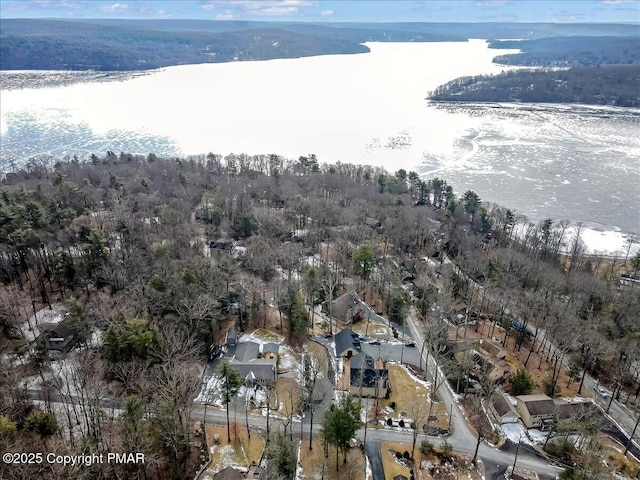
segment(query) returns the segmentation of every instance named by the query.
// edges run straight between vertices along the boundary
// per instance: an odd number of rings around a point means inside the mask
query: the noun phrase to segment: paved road
[[[594,400],[606,413],[608,407],[608,413],[604,414],[607,418],[619,427],[620,433],[628,438],[633,430],[640,412],[633,413],[629,408],[614,399],[609,408],[610,397],[604,397],[598,390],[596,380],[586,374],[584,385],[593,394]],[[495,298],[492,295],[485,291],[484,287],[465,274],[450,257],[444,254],[444,263],[450,265],[455,273],[470,282],[471,290],[475,290],[479,296],[479,294],[485,295],[493,301],[497,303]],[[541,328],[538,332],[537,341],[540,342],[544,340],[551,345],[551,350],[555,352],[555,346],[551,340],[547,337],[545,329]],[[527,330],[530,334],[535,335],[535,325],[527,324]],[[568,368],[568,357],[565,355],[562,361],[565,367]],[[640,447],[640,443],[633,441],[636,447]]]

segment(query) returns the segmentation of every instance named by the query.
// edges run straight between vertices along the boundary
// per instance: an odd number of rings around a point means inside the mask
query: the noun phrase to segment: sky
[[[171,0],[0,0],[0,18],[127,18],[233,20],[301,21],[320,22],[493,22],[500,21],[504,22],[611,23],[640,23],[640,0],[459,0],[455,1],[433,0],[395,0],[391,1],[345,0]]]

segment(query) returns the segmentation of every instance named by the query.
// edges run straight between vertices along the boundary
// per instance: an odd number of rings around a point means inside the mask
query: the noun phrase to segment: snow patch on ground
[[[228,445],[214,445],[210,447],[210,454],[212,455],[217,452],[219,457],[219,462],[212,468],[215,474],[226,467],[231,467],[236,468],[243,471],[245,467],[236,463],[237,457],[234,446],[226,444]]]
[[[238,339],[239,343],[251,341],[262,345],[268,343],[273,343],[282,344],[284,341],[284,337],[270,331],[265,331],[260,329],[248,334],[242,334]]]
[[[296,355],[293,350],[289,346],[285,345],[281,345],[279,353],[278,364],[278,370],[281,372],[291,371],[299,368],[299,361]]]
[[[519,423],[508,423],[506,424],[501,424],[500,428],[502,433],[503,438],[512,442],[516,444],[520,442],[528,444],[532,444],[528,437],[527,432]]]
[[[546,441],[547,437],[549,434],[549,432],[543,432],[537,429],[529,429],[528,432],[529,438],[535,443],[543,443]]]
[[[221,381],[215,374],[203,381],[203,385],[198,395],[193,402],[211,405],[222,406],[221,387]]]

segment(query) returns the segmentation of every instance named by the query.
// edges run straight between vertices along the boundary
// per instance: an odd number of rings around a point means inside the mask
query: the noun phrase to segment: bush
[[[431,455],[434,451],[434,446],[431,442],[427,440],[423,440],[420,446],[420,450],[421,454],[426,455]]]
[[[388,426],[392,426],[393,424],[393,422],[391,418],[388,418],[386,422]]]
[[[394,401],[392,401],[389,406],[392,410],[395,410],[396,408],[396,402]]]
[[[404,426],[405,428],[405,424],[404,420],[401,419],[399,422],[399,426],[403,428]]]
[[[451,455],[451,454],[453,450],[453,446],[446,440],[445,440],[441,447],[443,453],[448,456]]]
[[[408,451],[406,451],[403,453],[403,457],[408,460],[411,458],[411,457]]]
[[[394,453],[396,454],[395,455],[397,459],[402,459],[402,454],[398,451]]]

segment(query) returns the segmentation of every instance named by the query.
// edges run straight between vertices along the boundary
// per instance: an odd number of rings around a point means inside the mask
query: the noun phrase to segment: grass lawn
[[[391,442],[381,442],[381,454],[384,472],[386,479],[391,479],[398,475],[402,475],[410,479],[410,468],[406,465],[410,464],[405,459],[399,460],[395,457],[395,452],[398,451],[402,453],[409,450],[412,446],[410,444],[406,444]]]
[[[212,425],[207,425],[207,439],[211,455],[211,462],[207,470],[207,474],[212,475],[218,471],[228,466],[234,466],[243,469],[248,467],[251,462],[258,462],[264,449],[265,443],[261,436],[253,431],[249,440],[246,428],[238,424],[231,424],[231,443],[227,443],[227,429],[226,425],[222,426]],[[215,434],[219,435],[219,444],[214,443]]]
[[[429,408],[429,389],[419,382],[414,379],[404,368],[397,364],[388,364],[389,378],[391,385],[392,393],[389,399],[380,399],[380,410],[391,405],[394,401],[396,405],[395,410],[390,415],[395,417],[404,412],[408,418],[419,415],[424,417],[425,423]],[[433,404],[431,415],[437,417],[437,421],[433,420],[430,423],[431,426],[437,426],[444,429],[448,428],[448,414],[444,402],[440,401]]]
[[[294,378],[282,377],[278,377],[276,384],[276,388],[278,403],[278,413],[283,415],[296,414],[298,413],[301,395],[300,388],[297,382]]]
[[[603,451],[606,455],[605,457],[608,465],[611,472],[617,472],[634,479],[640,472],[640,463],[636,462],[631,456],[623,456],[624,448],[605,435],[600,435],[599,440]]]
[[[303,471],[301,477],[304,480],[314,480],[323,478],[326,480],[365,480],[365,455],[359,448],[347,449],[347,463],[344,464],[342,458],[342,452],[340,452],[339,465],[339,471],[336,471],[335,448],[330,445],[328,458],[325,458],[323,444],[321,437],[317,434],[312,441],[313,449],[309,452],[308,445],[308,437],[302,442],[300,453],[300,461]],[[366,480],[373,480],[371,476]],[[323,473],[323,464],[324,466],[324,476]]]

